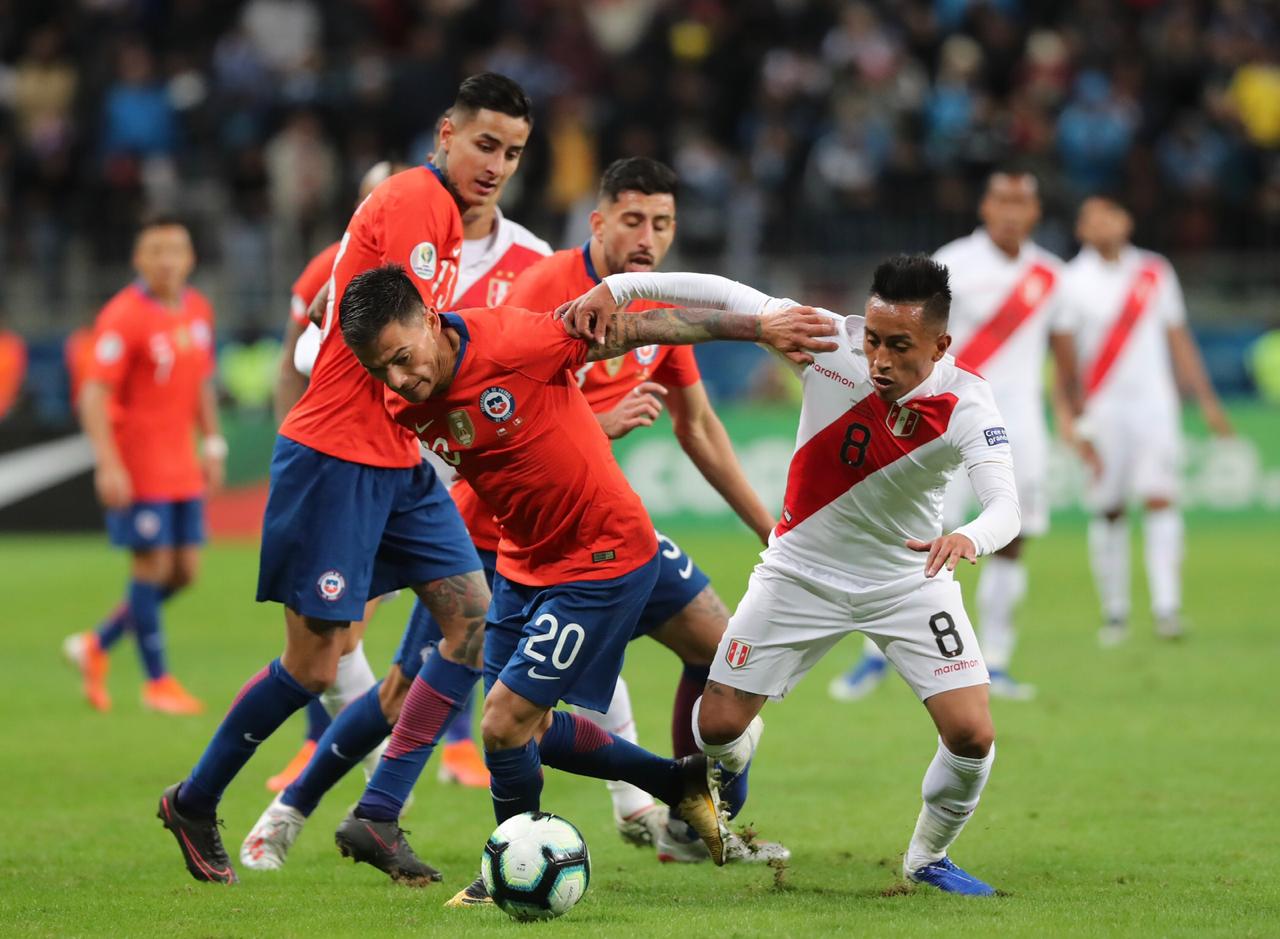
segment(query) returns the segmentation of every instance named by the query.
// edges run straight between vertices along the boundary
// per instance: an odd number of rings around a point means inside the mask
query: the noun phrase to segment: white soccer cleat
[[[700,863],[710,861],[710,856],[707,847],[688,826],[678,822],[672,822],[656,832],[655,843],[658,860],[663,863]],[[736,833],[730,833],[725,839],[725,863],[756,863],[785,862],[791,858],[791,851],[780,843],[759,840],[754,837],[745,838]]]
[[[1099,646],[1104,649],[1115,648],[1128,640],[1130,635],[1129,627],[1127,621],[1123,619],[1110,619],[1099,629],[1098,636]]]
[[[667,806],[654,803],[624,818],[615,813],[614,820],[620,836],[625,843],[639,847],[648,847],[657,845],[659,833],[666,830],[669,819],[669,810]]]
[[[989,694],[994,697],[1017,701],[1031,701],[1036,697],[1037,689],[1034,685],[1018,681],[1007,672],[1002,670],[991,669],[989,674],[990,680]]]
[[[733,833],[726,842],[726,863],[754,863],[787,862],[791,856],[789,848],[778,842],[764,841],[752,837],[748,839]]]
[[[241,845],[239,856],[242,865],[255,870],[280,870],[284,865],[287,854],[306,822],[306,817],[292,807],[283,804],[278,794],[262,814]]]
[[[1185,638],[1186,632],[1184,625],[1179,615],[1175,613],[1157,618],[1155,625],[1155,632],[1158,638],[1169,640],[1176,640]]]

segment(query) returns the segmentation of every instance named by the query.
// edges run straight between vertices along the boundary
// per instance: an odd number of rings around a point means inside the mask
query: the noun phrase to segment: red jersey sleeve
[[[700,381],[700,373],[692,345],[677,346],[665,347],[663,359],[652,375],[652,380],[666,387],[688,387]]]
[[[590,290],[594,283],[586,273],[581,261],[581,249],[565,249],[536,262],[515,279],[504,304],[538,312],[548,312]]]
[[[495,337],[495,346],[491,351],[491,356],[506,367],[540,381],[551,381],[566,370],[575,371],[584,364],[589,350],[589,342],[571,337],[566,331],[561,320],[550,313],[508,307],[495,308],[502,315],[500,337]]]
[[[129,304],[121,297],[117,297],[107,304],[99,315],[94,328],[92,353],[84,374],[84,381],[99,381],[111,387],[117,386],[125,376],[131,359],[135,354],[137,342],[136,322]]]

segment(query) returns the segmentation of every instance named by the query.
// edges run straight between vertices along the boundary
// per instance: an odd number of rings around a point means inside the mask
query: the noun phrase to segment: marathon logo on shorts
[[[935,677],[939,677],[949,674],[973,669],[980,666],[980,660],[976,659],[970,659],[957,662],[952,662],[940,667],[936,668],[933,673]]]
[[[415,246],[410,253],[409,264],[412,271],[421,279],[425,281],[431,281],[435,276],[437,268],[437,250],[432,242],[422,242]]]
[[[885,423],[895,437],[910,437],[914,431],[918,422],[919,416],[918,412],[894,403],[885,418]]]
[[[634,349],[634,355],[636,360],[640,365],[645,366],[652,364],[657,358],[660,345],[648,345]]]
[[[984,429],[984,433],[988,446],[994,446],[1009,443],[1006,430],[1003,426]]]
[[[496,423],[504,423],[513,416],[515,409],[515,402],[514,395],[508,390],[499,386],[491,386],[483,391],[479,399],[479,406],[485,417]]]
[[[456,409],[448,413],[448,422],[451,435],[458,444],[463,447],[470,447],[475,438],[474,426],[467,412],[463,409]]]
[[[338,600],[344,595],[346,586],[344,577],[338,570],[329,570],[322,574],[317,581],[317,587],[320,597],[329,602],[334,602]]]
[[[736,639],[730,641],[725,656],[728,666],[732,669],[740,669],[747,664],[753,646]]]

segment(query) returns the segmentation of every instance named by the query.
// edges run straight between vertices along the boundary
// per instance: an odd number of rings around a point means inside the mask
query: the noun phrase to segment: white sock
[[[693,733],[696,744],[711,762],[718,762],[730,773],[734,774],[742,772],[753,757],[763,730],[763,720],[757,715],[739,737],[732,741],[722,744],[712,744],[705,741],[700,734],[698,725],[702,696],[696,700],[692,712]]]
[[[864,637],[864,658],[882,661],[886,661],[886,656],[877,644],[868,637]]]
[[[638,736],[633,716],[628,687],[621,675],[617,681],[609,709],[604,713],[576,707],[577,712],[605,730],[632,743],[638,743]],[[608,781],[606,785],[610,793],[616,815],[624,819],[654,804],[654,800],[651,795],[628,783],[620,781]]]
[[[1153,614],[1159,619],[1177,614],[1181,606],[1181,569],[1183,554],[1184,529],[1182,516],[1176,507],[1147,511],[1144,524],[1146,567]]]
[[[1014,560],[996,555],[985,559],[977,584],[977,608],[981,628],[980,642],[987,665],[992,669],[1006,671],[1012,656],[1016,640],[1013,618],[1014,612],[1027,591],[1027,576],[1025,567],[1020,560]]]
[[[1098,515],[1089,521],[1088,540],[1091,565],[1104,617],[1108,620],[1127,620],[1130,612],[1130,558],[1128,520],[1124,515],[1114,521]]]
[[[331,717],[335,717],[345,706],[365,694],[377,681],[368,661],[361,641],[354,650],[340,657],[334,683],[321,694],[321,703]]]
[[[994,745],[985,757],[980,759],[961,757],[950,752],[940,739],[937,751],[925,774],[922,787],[923,805],[904,860],[904,870],[912,871],[941,859],[958,836],[977,806],[995,757]]]

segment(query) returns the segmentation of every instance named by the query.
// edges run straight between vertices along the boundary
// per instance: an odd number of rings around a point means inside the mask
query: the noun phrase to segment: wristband
[[[225,460],[228,455],[229,449],[225,437],[218,435],[210,435],[203,438],[202,451],[203,457],[221,460]]]

